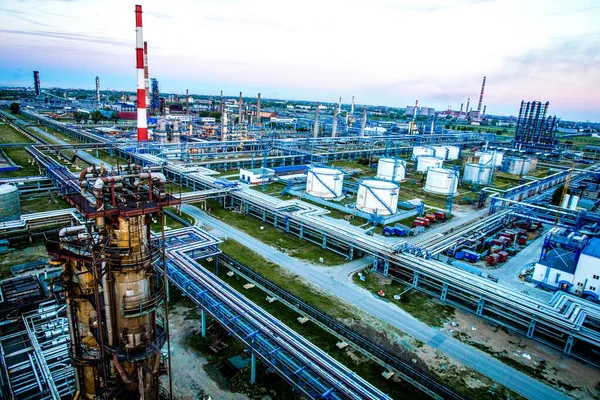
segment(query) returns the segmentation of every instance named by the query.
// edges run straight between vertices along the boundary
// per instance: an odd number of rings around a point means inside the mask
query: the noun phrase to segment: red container
[[[494,239],[491,241],[492,245],[504,247],[505,242],[502,240],[498,239]]]
[[[508,259],[508,253],[504,251],[501,251],[496,254],[499,256],[499,260],[497,261],[504,263],[502,262],[506,262]]]
[[[520,236],[518,239],[519,246],[520,245],[526,245],[528,240],[527,237],[528,236]]]
[[[427,218],[419,217],[415,219],[417,220],[415,221],[420,221],[422,222],[424,226],[428,226],[430,225],[430,221]]]
[[[445,220],[446,218],[446,214],[443,212],[435,212],[434,214],[437,219],[441,220]]]
[[[499,260],[499,255],[497,254],[490,254],[486,259],[487,264],[492,266],[497,264]]]
[[[413,220],[413,227],[422,226],[424,226],[424,223],[423,222],[419,220],[415,220],[414,222]]]
[[[436,216],[433,214],[426,214],[425,217],[426,218],[431,222],[435,222],[436,220]]]

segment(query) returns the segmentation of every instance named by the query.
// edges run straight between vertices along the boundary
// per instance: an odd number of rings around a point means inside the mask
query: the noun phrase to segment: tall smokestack
[[[486,77],[484,75],[479,99],[477,111],[477,116],[480,117],[481,115],[482,102],[483,100],[485,85],[486,81]]]
[[[365,135],[365,130],[367,119],[367,108],[365,105],[364,107],[360,133],[360,137],[364,137]]]
[[[220,95],[220,99],[219,112],[223,113],[223,92],[221,89]]]
[[[33,71],[34,85],[34,87],[35,95],[38,96],[40,95],[40,86],[39,71]]]
[[[319,118],[320,108],[320,104],[318,101],[316,104],[315,118],[313,132],[313,137],[316,138],[318,137],[319,127]]]
[[[354,114],[354,106],[355,108],[354,96],[352,96],[351,109],[350,114]]]
[[[484,118],[486,113],[486,109],[487,105],[484,105],[483,110],[483,114],[482,112],[481,118]]]
[[[261,95],[262,94],[258,93],[257,100],[257,104],[256,121],[256,125],[260,127],[262,126],[261,121]]]
[[[469,114],[469,108],[470,98],[468,98],[468,99],[465,111],[467,118]]]
[[[238,123],[240,124],[244,121],[242,121],[243,113],[242,106],[243,108],[243,101],[242,92],[240,92],[239,99],[238,119]]]
[[[338,105],[338,110],[341,111],[342,109],[342,98],[340,95]]]
[[[149,104],[150,94],[149,79],[148,64],[148,51],[147,42],[144,42],[144,77],[145,91],[145,95],[146,105],[148,105]]]
[[[186,114],[189,115],[189,91],[190,90],[186,89]]]
[[[146,105],[146,96],[144,82],[145,71],[144,64],[144,58],[142,20],[142,5],[135,5],[136,27],[136,58],[137,80],[137,134],[138,142],[148,141]]]
[[[463,111],[463,107],[464,103],[461,103],[460,109],[459,116],[461,115]]]
[[[100,83],[99,78],[97,75],[95,80],[96,90],[96,98],[97,102],[100,102]]]
[[[416,100],[415,106],[413,110],[413,122],[416,121],[417,112],[418,108],[418,100]]]
[[[332,131],[331,137],[334,138],[336,137],[337,129],[337,123],[338,115],[340,107],[337,103],[334,108],[333,120]],[[341,102],[341,97],[340,100]]]

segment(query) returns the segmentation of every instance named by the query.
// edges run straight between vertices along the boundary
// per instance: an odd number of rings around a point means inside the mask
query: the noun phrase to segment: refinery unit
[[[479,325],[499,330],[563,360],[582,362],[595,374],[600,363],[600,164],[562,148],[557,132],[558,118],[546,116],[550,103],[522,102],[512,141],[485,131],[457,131],[434,122],[446,116],[477,125],[486,121],[484,76],[477,109],[440,111],[416,104],[403,110],[402,119],[383,121],[372,116],[391,111],[336,98],[332,103],[308,102],[280,105],[273,99],[238,96],[161,96],[157,80],[149,77],[148,44],[142,40],[142,6],[135,6],[137,94],[110,102],[101,91],[98,75],[92,99],[72,102],[42,89],[38,70],[33,75],[35,97],[22,100],[17,114],[1,104],[2,133],[9,132],[20,152],[0,150],[0,257],[9,268],[0,284],[0,399],[173,399],[183,390],[173,364],[183,351],[173,351],[172,331],[182,330],[172,308],[187,300],[195,334],[215,354],[236,350],[226,365],[242,364],[250,385],[267,385],[277,380],[298,398],[357,399],[423,398],[466,399],[476,396],[418,359],[418,352],[407,353],[377,337],[383,323],[405,328],[407,334],[475,369],[488,362],[516,379],[486,371],[492,384],[483,391],[485,398],[562,398],[578,396],[520,372],[510,363],[486,355],[451,330],[444,331],[413,318],[406,323],[403,308],[412,296],[428,299],[425,308],[443,306],[467,315]],[[64,112],[93,114],[100,104],[118,120],[108,125],[63,121]],[[367,329],[331,311],[341,301],[379,321]],[[301,278],[328,300],[317,304],[306,292],[291,289]],[[34,211],[31,203],[48,194],[65,206]],[[42,242],[46,255],[30,261],[15,257]],[[279,273],[255,269],[245,258],[251,253],[262,258],[259,265],[279,265]],[[334,347],[312,340],[307,324],[328,334]],[[303,264],[295,251],[315,252],[315,258]],[[387,295],[379,283],[403,289]],[[294,241],[296,249],[282,248],[280,242]],[[284,309],[295,317],[284,321]]]

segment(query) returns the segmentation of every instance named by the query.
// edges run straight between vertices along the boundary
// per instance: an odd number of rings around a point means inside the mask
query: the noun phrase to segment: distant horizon
[[[260,93],[269,98],[306,99],[323,102],[336,102],[341,95],[346,105],[354,94],[357,104],[382,104],[400,108],[419,100],[420,104],[444,110],[450,105],[455,111],[470,98],[470,104],[476,111],[483,77],[488,77],[483,102],[489,114],[517,114],[522,99],[550,102],[550,113],[564,120],[600,121],[600,70],[597,56],[600,52],[600,7],[595,0],[532,0],[525,2],[518,0],[370,0],[306,0],[291,12],[287,3],[274,0],[183,0],[169,3],[156,0],[143,1],[143,35],[148,44],[149,74],[158,79],[163,92],[183,93],[187,89],[193,92]],[[80,2],[60,0],[29,0],[2,3],[0,17],[0,84],[32,86],[32,70],[39,70],[42,86],[93,88],[95,76],[99,76],[103,88],[127,88],[130,92],[136,88],[135,55],[135,0],[108,0],[101,2]]]
[[[261,92],[261,100],[276,100],[313,103],[319,102],[327,104],[337,104],[337,101],[326,101],[299,99],[289,99],[281,97],[265,97]],[[402,109],[412,105],[408,104],[404,106],[398,106],[382,104],[376,104],[362,103],[354,102],[358,106],[364,106],[385,107]],[[95,87],[91,88],[77,87],[67,87],[54,86],[45,88],[43,87],[40,89],[51,89],[80,90],[95,91]],[[573,122],[582,123],[599,124],[600,121],[586,120],[574,120],[562,118],[557,115],[561,122]],[[486,115],[505,117],[518,117],[518,110],[520,106],[520,101],[515,114],[500,114],[486,111]],[[21,88],[33,90],[33,86],[19,86],[0,84],[0,88]],[[135,94],[135,90],[113,89],[105,89],[100,92],[112,91],[116,93],[123,92]],[[199,93],[189,93],[190,96],[211,96],[220,97],[220,89],[217,94]],[[238,98],[240,93],[229,95],[225,93],[223,95],[224,98]],[[161,92],[161,94],[170,94],[185,95],[185,93],[177,92]],[[257,98],[257,96],[247,95],[242,94],[244,98]],[[440,109],[433,107],[438,113],[448,109]],[[342,105],[350,106],[351,103],[346,103],[342,101]],[[420,103],[419,107],[429,107],[429,105],[421,105]],[[540,100],[522,100],[527,101],[542,101]],[[552,108],[552,103],[550,103],[550,111]],[[552,111],[549,115],[555,115]],[[452,111],[457,111],[454,107]]]

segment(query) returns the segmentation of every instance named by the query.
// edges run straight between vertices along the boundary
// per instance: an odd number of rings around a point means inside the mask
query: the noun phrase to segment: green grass
[[[56,193],[46,192],[40,192],[38,193],[34,193],[21,196],[21,206],[22,214],[51,211],[61,209],[71,208],[72,206],[64,200],[61,196]]]
[[[236,274],[232,277],[227,276],[221,268],[220,277],[236,290],[316,345],[336,359],[394,398],[400,398],[410,394],[410,398],[418,399],[426,397],[411,386],[405,383],[396,383],[387,381],[380,375],[385,369],[374,362],[362,358],[358,353],[352,355],[349,350],[340,350],[336,345],[339,339],[311,322],[300,324],[297,320],[300,314],[276,301],[272,303],[266,301],[267,294],[256,287],[248,290],[242,287],[248,282]],[[306,285],[299,281],[284,279],[288,282],[288,288],[291,287],[302,293],[293,293],[304,299],[310,297],[314,306],[331,313],[331,307],[338,302],[330,297],[316,294]],[[269,262],[247,249],[241,249],[239,244],[233,244],[235,256],[239,259],[242,254],[250,253],[259,258],[254,258],[250,267],[254,269]],[[276,273],[268,278],[278,278],[277,284],[281,286],[282,274],[287,274],[279,267],[271,264],[270,269]],[[227,241],[221,247],[227,253],[232,251],[231,241]],[[214,272],[213,264],[206,264],[207,268]],[[248,261],[247,256],[244,262]],[[275,271],[275,267],[280,271]],[[315,297],[320,299],[315,301]]]
[[[35,175],[39,175],[39,169],[36,165],[32,165],[28,162],[31,158],[24,147],[4,147],[4,150],[7,156],[17,165],[23,167],[16,171],[6,172],[0,173],[0,177],[21,177]],[[0,126],[0,143],[33,143],[32,141],[6,123],[3,119]]]
[[[317,308],[325,310],[331,315],[341,319],[355,319],[356,317],[349,309],[338,302],[332,301],[332,297],[318,292],[304,281],[301,277],[290,273],[278,265],[267,260],[257,253],[236,241],[229,239],[221,243],[220,248],[225,254],[229,255],[275,283],[285,289]]]
[[[311,262],[316,264],[332,266],[341,264],[346,262],[348,258],[322,248],[316,244],[308,242],[271,225],[251,216],[246,216],[224,209],[216,201],[207,201],[207,207],[212,209],[211,215],[230,225],[235,227],[249,234],[255,238],[278,249],[279,250],[293,257]],[[320,258],[323,258],[323,263],[320,262]]]
[[[45,259],[49,259],[50,257],[47,253],[44,243],[44,239],[38,238],[30,242],[28,240],[12,241],[11,240],[9,248],[14,248],[15,250],[9,253],[4,254],[0,254],[0,280],[5,279],[11,276],[10,267],[20,264]]]
[[[405,291],[407,287],[389,279],[383,278],[376,274],[363,270],[362,273],[366,279],[364,282],[360,280],[358,274],[354,274],[352,278],[355,284],[366,289],[371,293],[376,294],[382,289],[385,294],[384,301],[388,301],[398,306],[421,321],[433,327],[440,327],[454,315],[454,308],[434,302],[429,296],[423,293],[413,290],[403,294],[400,300],[393,299],[394,294],[399,294]]]

